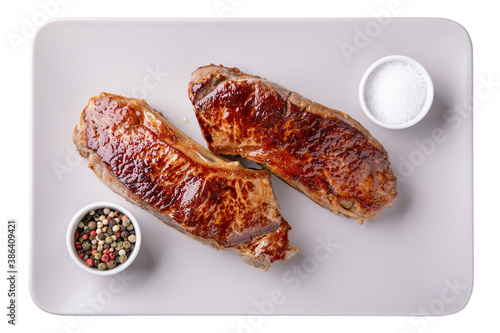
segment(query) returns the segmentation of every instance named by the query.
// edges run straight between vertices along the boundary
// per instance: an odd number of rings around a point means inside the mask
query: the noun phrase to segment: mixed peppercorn
[[[108,269],[112,269],[121,264],[125,263],[133,250],[136,242],[136,236],[133,224],[127,216],[118,211],[111,210],[110,208],[104,208],[95,211],[91,211],[79,222],[74,235],[74,245],[77,251],[78,256],[89,266],[103,271]]]

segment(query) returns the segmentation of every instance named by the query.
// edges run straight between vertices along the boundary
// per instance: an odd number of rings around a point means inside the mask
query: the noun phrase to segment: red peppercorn
[[[81,242],[78,242],[78,241],[74,243],[76,249],[78,250],[82,248],[82,246]]]
[[[95,249],[93,250],[92,251],[92,255],[94,256],[97,252],[97,250]]]
[[[114,252],[110,252],[109,255],[110,259],[115,259],[116,258],[116,254]]]
[[[110,220],[112,218],[109,216],[107,216],[107,220]]]
[[[106,233],[108,229],[108,227],[103,227],[102,230],[103,233]]]
[[[94,259],[90,258],[89,257],[86,261],[86,264],[89,266],[93,266],[94,264]]]
[[[89,236],[88,234],[84,234],[82,237],[83,240],[87,240]]]
[[[85,254],[84,250],[82,249],[81,249],[77,251],[77,255],[78,254],[80,258],[83,258]]]
[[[109,249],[104,249],[103,253],[105,254],[109,254],[110,250],[109,252]]]
[[[96,231],[94,230],[92,230],[90,234],[90,236],[96,237],[97,235]]]
[[[74,238],[76,240],[79,238],[80,234],[78,231],[75,231]]]
[[[107,254],[103,254],[101,257],[101,261],[106,262],[108,262],[110,258],[111,257]]]

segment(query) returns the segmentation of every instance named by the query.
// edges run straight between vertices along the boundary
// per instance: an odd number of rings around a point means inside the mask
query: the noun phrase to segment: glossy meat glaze
[[[217,154],[238,155],[255,161],[319,204],[335,213],[355,218],[360,222],[376,217],[384,208],[392,206],[397,197],[397,179],[392,171],[386,150],[363,126],[345,113],[322,106],[261,77],[244,73],[235,68],[210,65],[198,68],[192,75],[188,90],[201,129],[211,151]]]
[[[178,130],[143,100],[124,97],[106,93],[102,93],[89,100],[73,133],[73,140],[80,154],[89,159],[89,166],[104,183],[131,202],[149,211],[169,225],[198,240],[219,249],[236,251],[247,264],[266,269],[277,260],[287,260],[298,251],[289,244],[288,232],[291,228],[281,215],[272,189],[267,171],[245,169],[237,162],[231,162],[216,156]]]

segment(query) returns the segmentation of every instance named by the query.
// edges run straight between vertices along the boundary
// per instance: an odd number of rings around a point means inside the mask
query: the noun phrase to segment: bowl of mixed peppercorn
[[[72,219],[67,231],[67,246],[71,257],[78,266],[88,272],[99,275],[111,275],[121,272],[133,262],[139,251],[141,243],[141,234],[139,226],[136,220],[130,212],[120,205],[108,202],[97,202],[82,208]]]

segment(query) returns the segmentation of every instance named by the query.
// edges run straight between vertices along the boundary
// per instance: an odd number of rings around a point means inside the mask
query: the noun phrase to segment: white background
[[[499,220],[495,211],[498,205],[500,182],[498,175],[498,130],[496,125],[500,120],[498,108],[500,93],[500,44],[498,40],[500,21],[491,1],[405,0],[313,1],[220,0],[178,1],[163,2],[150,0],[133,1],[129,0],[98,1],[94,0],[27,0],[0,4],[1,87],[0,91],[2,103],[0,122],[1,161],[0,212],[0,265],[1,269],[0,288],[0,326],[2,332],[73,332],[154,330],[192,332],[292,332],[315,331],[420,333],[425,332],[468,332],[480,325],[490,331],[500,331],[498,298],[500,294],[499,252]],[[392,17],[443,17],[457,21],[467,29],[472,39],[474,51],[474,85],[484,87],[484,80],[490,80],[489,89],[475,93],[474,120],[474,204],[475,278],[473,294],[467,307],[457,314],[443,317],[275,317],[253,318],[230,316],[67,317],[45,313],[34,304],[29,293],[29,183],[31,88],[31,43],[33,36],[30,26],[43,24],[48,18],[69,17],[211,17],[219,18],[242,17],[377,17],[382,10],[392,10]],[[18,219],[18,246],[17,323],[15,327],[7,324],[6,237],[6,221],[11,218]],[[56,261],[58,254],[46,253]],[[242,322],[253,323],[242,327]],[[11,42],[14,35],[18,43]]]

